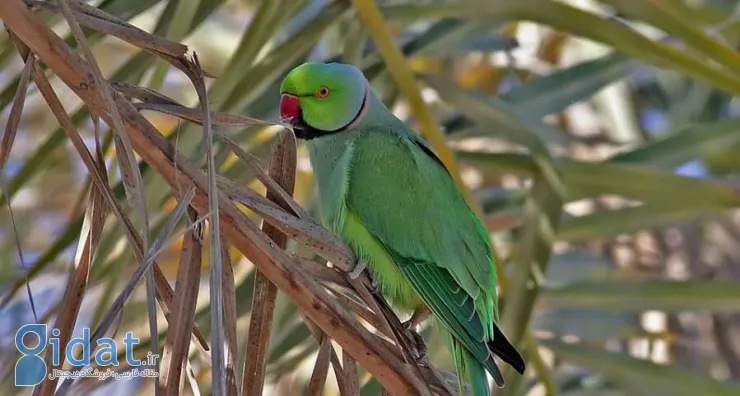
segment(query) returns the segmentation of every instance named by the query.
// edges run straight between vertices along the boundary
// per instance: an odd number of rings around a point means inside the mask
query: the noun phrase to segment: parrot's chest
[[[322,221],[323,225],[349,244],[356,256],[367,261],[370,274],[378,284],[384,297],[395,307],[402,310],[411,311],[424,306],[422,301],[407,279],[400,271],[387,250],[367,229],[359,216],[348,207],[346,201],[349,191],[351,166],[354,153],[354,140],[348,135],[336,134],[309,142],[309,149],[318,184]]]
[[[389,253],[385,248],[367,229],[356,214],[351,210],[346,210],[343,225],[337,233],[344,241],[348,243],[357,257],[367,261],[370,274],[379,286],[382,294],[394,307],[406,311],[412,311],[425,306],[424,304],[408,280],[400,271]]]

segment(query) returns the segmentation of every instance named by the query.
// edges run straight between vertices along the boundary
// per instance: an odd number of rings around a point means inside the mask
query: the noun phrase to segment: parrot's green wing
[[[403,257],[433,264],[448,270],[459,286],[473,299],[478,299],[483,291],[495,297],[495,274],[492,255],[488,239],[482,235],[477,218],[467,205],[450,175],[430,150],[412,135],[379,129],[366,130],[355,141],[350,168],[349,185],[346,202],[360,217],[367,228],[381,241]]]
[[[475,215],[467,205],[450,175],[436,156],[426,144],[411,133],[392,131],[375,128],[364,132],[355,140],[346,199],[347,207],[359,216],[367,230],[384,245],[400,269],[423,300],[459,342],[496,377],[497,383],[502,380],[489,349],[519,366],[520,358],[494,324],[497,317],[496,279],[492,254],[486,232]],[[499,339],[494,343],[494,333]]]

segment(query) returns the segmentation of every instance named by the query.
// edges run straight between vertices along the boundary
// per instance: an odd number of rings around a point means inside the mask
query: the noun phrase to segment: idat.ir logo
[[[67,370],[53,369],[50,373],[41,354],[49,345],[52,349],[52,363],[54,367],[60,367],[60,341],[58,337],[61,332],[57,329],[53,329],[49,338],[46,324],[27,324],[19,329],[15,337],[15,346],[23,356],[17,361],[15,368],[15,386],[34,386],[40,383],[47,375],[50,379],[61,378],[97,377],[102,380],[109,378],[121,379],[136,377],[154,377],[159,374],[153,369],[139,369],[139,366],[155,367],[158,356],[149,352],[145,361],[133,358],[133,347],[141,341],[130,331],[126,333],[123,340],[126,363],[134,369],[123,373],[111,369],[119,365],[118,357],[119,353],[116,341],[111,338],[101,338],[97,340],[94,349],[90,344],[90,328],[83,328],[81,337],[72,338],[64,348],[64,354],[67,362],[79,370]],[[91,363],[91,354],[94,350],[94,354],[92,359],[98,367],[89,367]],[[39,341],[34,345],[34,338]]]

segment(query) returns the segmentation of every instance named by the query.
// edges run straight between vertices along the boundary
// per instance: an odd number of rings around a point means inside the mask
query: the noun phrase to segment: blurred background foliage
[[[529,376],[506,387],[506,395],[737,395],[740,367],[740,211],[740,104],[733,96],[740,92],[740,42],[739,3],[734,0],[624,0],[378,1],[385,25],[368,23],[347,0],[101,0],[94,5],[145,30],[187,44],[216,79],[208,81],[212,109],[266,119],[276,119],[279,81],[291,68],[307,60],[338,60],[358,64],[386,103],[428,137],[399,80],[399,70],[388,73],[386,54],[375,45],[380,27],[396,37],[426,105],[441,129],[494,241],[500,264],[508,275],[503,316],[505,329],[531,355],[535,347],[549,370],[530,364]],[[0,219],[0,388],[13,393],[12,374],[17,355],[12,339],[19,326],[33,321],[25,286],[28,281],[41,321],[53,322],[70,269],[90,187],[90,177],[32,84],[20,129],[3,174]],[[317,345],[290,301],[280,294],[275,313],[265,394],[303,395],[317,354]],[[149,87],[190,106],[198,99],[182,72],[120,40],[85,30],[104,75],[111,79]],[[77,328],[95,325],[137,266],[120,227],[111,215],[98,247]],[[7,34],[0,35],[0,104],[5,124],[23,66]],[[234,249],[239,343],[243,355],[254,285],[254,267]],[[153,124],[193,160],[199,158],[200,128],[162,114],[146,112]],[[153,230],[160,227],[175,204],[168,187],[145,164],[141,165]],[[281,127],[221,128],[266,166],[272,144]],[[140,286],[118,322],[118,333],[148,334],[144,286]],[[305,148],[300,145],[295,199],[316,216],[316,196]],[[95,140],[86,108],[61,82],[52,79],[55,89],[90,145]],[[152,394],[151,381],[137,379],[123,382],[83,383],[85,393]],[[264,188],[223,146],[217,158],[221,174],[264,193]],[[176,238],[157,259],[173,284],[182,242]],[[190,359],[201,393],[210,394],[208,362],[194,350]],[[434,331],[423,330],[433,363],[450,369],[450,363]],[[204,264],[197,323],[208,332],[207,269]],[[42,9],[37,13],[76,46],[61,15]],[[363,374],[361,395],[380,395],[379,384]],[[24,257],[21,262],[6,202],[10,199]],[[108,168],[116,169],[109,130],[105,129]],[[109,172],[121,202],[126,202],[116,171]],[[331,370],[325,395],[338,394]],[[545,169],[556,169],[559,179],[542,176]],[[528,339],[522,329],[528,326],[537,340]],[[562,197],[557,194],[559,182],[566,188]]]

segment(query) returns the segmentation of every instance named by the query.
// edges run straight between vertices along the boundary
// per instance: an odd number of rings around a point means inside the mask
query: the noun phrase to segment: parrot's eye
[[[325,86],[321,86],[317,91],[315,95],[317,97],[321,99],[328,97],[331,91],[330,91],[329,87]]]

